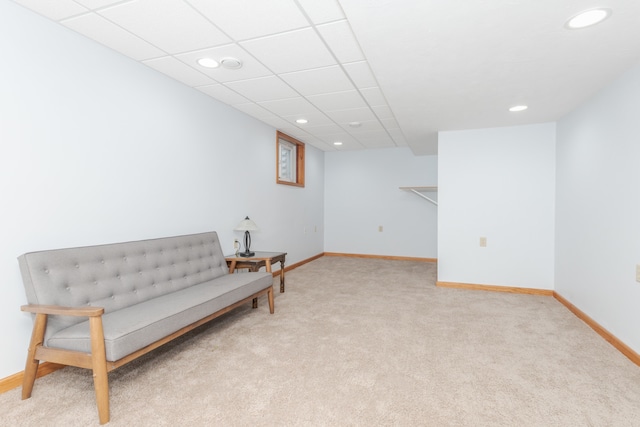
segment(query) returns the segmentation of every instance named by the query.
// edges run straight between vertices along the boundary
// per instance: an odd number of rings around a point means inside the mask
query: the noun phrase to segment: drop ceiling
[[[409,146],[415,154],[437,154],[437,132],[441,131],[518,125],[559,120],[640,60],[640,1],[632,0],[209,0],[13,0],[26,7],[224,103],[324,151],[368,149]],[[581,11],[597,7],[609,7],[613,12],[609,19],[595,26],[578,30],[565,29],[566,20]],[[202,57],[240,59],[242,68],[204,68],[196,62]],[[511,105],[528,104],[528,110],[516,113],[507,110]],[[306,125],[295,122],[304,117]]]

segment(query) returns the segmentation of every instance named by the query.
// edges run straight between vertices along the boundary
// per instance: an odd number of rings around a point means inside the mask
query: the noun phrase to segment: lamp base
[[[241,257],[251,257],[255,255],[255,252],[240,252],[238,255]]]

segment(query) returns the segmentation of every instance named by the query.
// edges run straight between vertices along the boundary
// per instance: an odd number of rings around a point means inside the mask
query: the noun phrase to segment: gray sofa
[[[108,372],[142,355],[216,317],[252,300],[255,308],[258,296],[267,295],[270,311],[274,312],[272,277],[270,273],[255,272],[230,275],[216,232],[112,244],[26,253],[18,258],[28,302],[21,310],[35,314],[34,328],[28,354],[23,383],[22,399],[30,398],[40,360],[92,369],[100,423],[109,422]]]

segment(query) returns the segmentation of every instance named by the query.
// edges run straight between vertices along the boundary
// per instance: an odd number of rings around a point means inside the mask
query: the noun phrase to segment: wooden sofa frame
[[[114,362],[110,362],[106,360],[104,337],[102,322],[103,308],[99,307],[81,307],[77,308],[46,305],[23,305],[20,310],[35,314],[35,320],[27,357],[23,380],[22,395],[23,400],[31,397],[32,392],[40,361],[46,361],[59,364],[93,370],[94,386],[100,424],[104,424],[110,421],[108,373],[113,370],[214,319],[253,299],[255,309],[257,298],[263,295],[267,295],[270,313],[274,314],[274,298],[273,287],[271,286],[224,308]],[[75,351],[47,347],[43,345],[48,315],[55,315],[88,317],[90,326],[91,353],[86,353]]]

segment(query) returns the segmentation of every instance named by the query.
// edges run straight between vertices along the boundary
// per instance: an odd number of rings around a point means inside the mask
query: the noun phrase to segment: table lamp
[[[250,257],[256,254],[250,251],[251,238],[249,231],[253,231],[258,230],[257,226],[248,216],[243,219],[235,229],[235,231],[245,231],[244,237],[244,241],[245,251],[238,254],[239,256],[244,257]]]

